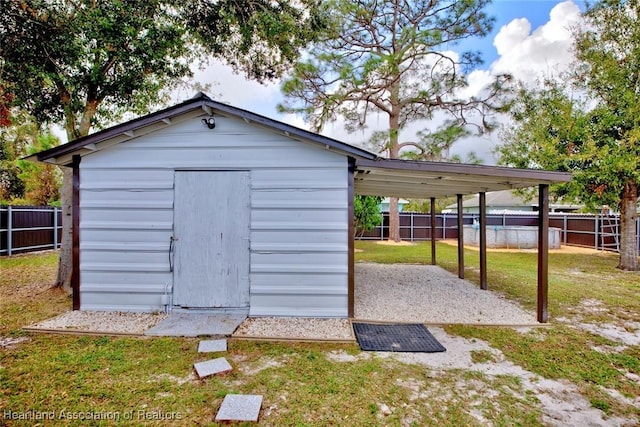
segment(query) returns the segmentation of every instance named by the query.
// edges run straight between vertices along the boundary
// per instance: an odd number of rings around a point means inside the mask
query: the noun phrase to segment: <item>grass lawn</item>
[[[640,345],[623,345],[587,330],[589,326],[639,333],[640,323],[640,274],[617,271],[615,255],[552,254],[550,258],[550,326],[522,332],[507,328],[449,326],[446,332],[467,343],[489,343],[484,350],[471,350],[470,369],[441,368],[388,356],[361,352],[355,344],[278,343],[231,340],[226,357],[235,369],[229,373],[199,381],[193,372],[192,363],[212,358],[197,353],[198,339],[89,337],[27,334],[20,327],[47,318],[70,308],[71,300],[59,290],[49,288],[55,277],[56,254],[51,253],[0,259],[0,425],[59,425],[112,425],[129,421],[133,425],[215,425],[213,419],[226,393],[262,394],[264,398],[259,424],[278,426],[333,425],[359,426],[376,425],[454,426],[469,425],[548,425],[548,409],[528,384],[531,380],[515,373],[491,374],[485,368],[510,362],[531,373],[566,384],[586,399],[589,407],[603,410],[605,420],[619,417],[631,420],[640,418],[640,403],[632,400],[640,395]],[[535,307],[536,255],[527,253],[490,253],[488,257],[489,286],[529,308]],[[356,260],[389,263],[429,263],[430,244],[394,247],[358,241]],[[445,269],[456,270],[456,248],[438,243],[438,261]],[[477,281],[477,252],[466,251],[467,278]],[[79,418],[93,417],[112,418],[88,422]]]

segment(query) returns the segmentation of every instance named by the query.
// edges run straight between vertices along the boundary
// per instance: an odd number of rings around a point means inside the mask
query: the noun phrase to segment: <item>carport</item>
[[[458,208],[458,276],[464,280],[464,245],[462,229],[463,214],[462,203],[464,195],[478,194],[480,206],[479,221],[480,285],[481,289],[487,290],[486,235],[486,192],[522,188],[537,187],[539,200],[538,235],[537,321],[545,324],[548,320],[548,236],[549,184],[567,182],[572,178],[569,173],[479,165],[399,160],[379,158],[375,160],[361,159],[352,159],[350,166],[349,198],[353,199],[353,194],[427,199],[431,200],[431,228],[435,230],[435,199],[456,196]],[[348,303],[349,317],[353,317],[354,309],[354,273],[353,204],[350,208],[349,278]],[[436,264],[436,248],[435,233],[431,234],[431,263]]]

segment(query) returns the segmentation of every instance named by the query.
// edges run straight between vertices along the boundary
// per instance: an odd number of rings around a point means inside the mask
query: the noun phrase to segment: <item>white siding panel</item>
[[[146,293],[137,293],[129,291],[125,293],[119,292],[83,292],[81,300],[81,310],[106,311],[121,311],[144,312],[162,312],[165,308],[166,302],[168,299],[164,294]]]
[[[122,183],[129,184],[124,189],[131,190],[142,187],[146,189],[153,186],[169,188],[170,190],[173,186],[173,171],[170,169],[148,169],[138,170],[136,169],[128,170],[124,174],[121,167],[103,167],[95,165],[86,164],[81,176],[83,189],[105,189],[110,187],[111,183],[122,184]]]
[[[81,208],[89,207],[109,209],[114,208],[128,208],[132,209],[147,208],[167,208],[171,209],[173,205],[173,188],[157,191],[146,190],[146,191],[119,190],[107,191],[88,191],[82,187],[81,200],[80,204]],[[123,173],[121,171],[113,173]]]
[[[169,239],[172,234],[171,230],[154,230],[110,229],[81,227],[81,241],[84,243],[106,243],[112,245],[117,245],[153,243],[169,245]]]
[[[269,150],[260,150],[263,152],[247,152],[240,150],[228,150],[224,152],[217,152],[213,149],[191,150],[183,151],[178,148],[169,150],[155,151],[150,153],[143,149],[129,150],[125,153],[105,151],[104,155],[108,157],[107,162],[116,163],[123,168],[138,168],[138,163],[135,159],[145,156],[145,168],[156,169],[160,167],[168,167],[178,169],[201,169],[212,168],[236,170],[244,170],[258,168],[270,168],[293,167],[293,165],[283,165],[283,160],[295,156],[300,156],[296,161],[295,167],[302,166],[312,168],[322,167],[326,163],[325,159],[309,156],[301,156],[303,152],[292,152],[288,149],[282,149],[279,154]],[[328,165],[332,167],[339,165],[335,160]]]
[[[96,208],[84,206],[81,223],[81,227],[89,227],[91,224],[103,222],[111,222],[144,223],[149,222],[154,224],[161,223],[172,223],[173,213],[172,209],[160,208],[151,209],[143,203],[139,208],[118,209],[118,208]],[[131,201],[132,204],[136,202]]]
[[[287,224],[305,223],[320,224],[327,223],[331,224],[336,223],[338,224],[346,222],[347,212],[346,207],[341,209],[334,208],[330,209],[301,210],[292,208],[288,209],[284,209],[256,210],[252,216],[252,223],[257,224],[268,222],[275,222],[279,223],[283,222]]]
[[[135,311],[161,310],[166,303],[165,290],[173,285],[173,274],[169,270],[169,240],[173,233],[174,174],[176,170],[249,170],[251,174],[251,231],[250,305],[252,315],[347,316],[347,237],[347,158],[312,144],[293,140],[277,132],[236,119],[216,115],[216,128],[210,131],[196,118],[168,126],[162,130],[96,151],[83,157],[81,164],[81,304],[83,309],[123,309]]]
[[[91,242],[81,242],[80,248],[85,254],[93,251],[110,252],[119,252],[123,253],[130,252],[160,252],[167,253],[169,249],[169,245],[165,242],[141,242],[124,244],[119,242],[106,242],[95,241]],[[104,254],[101,256],[109,256],[108,254]]]
[[[314,179],[319,181],[332,182],[336,188],[344,188],[346,180],[348,175],[344,165],[337,165],[333,167],[326,166],[312,170],[308,168],[295,168],[295,166],[290,168],[273,171],[258,169],[252,173],[254,180],[254,186],[266,181],[272,180],[276,177],[290,182],[295,185],[300,179],[312,174]]]
[[[167,271],[163,272],[149,272],[141,271],[135,272],[113,271],[83,271],[81,287],[88,286],[107,284],[110,286],[117,284],[126,287],[144,286],[149,288],[160,287],[164,288],[172,283],[172,274]]]
[[[254,253],[258,254],[263,253],[299,254],[300,253],[346,253],[345,246],[340,244],[309,243],[270,243],[252,243],[253,254]]]
[[[252,298],[252,304],[250,310],[250,316],[283,316],[306,317],[347,317],[347,297],[338,295],[333,296],[319,295],[299,295],[291,296],[274,294],[272,295],[258,295]]]
[[[168,270],[166,263],[168,256],[168,247],[162,252],[156,252],[140,250],[134,251],[100,251],[90,250],[83,252],[82,261],[82,265],[96,265],[104,262],[108,260],[109,264],[116,264],[126,266],[130,264],[134,259],[136,263],[141,263],[147,265],[156,265],[160,271]]]
[[[314,210],[319,212],[327,210],[340,210],[346,213],[347,190],[344,188],[313,189],[307,188],[297,189],[291,188],[269,189],[258,189],[254,188],[252,194],[252,208],[255,213],[259,210]]]
[[[290,263],[288,264],[281,264],[277,265],[271,264],[253,264],[251,267],[251,273],[289,273],[302,274],[306,273],[311,274],[346,274],[348,270],[346,265],[331,265]]]
[[[314,289],[321,287],[333,288],[338,287],[346,292],[347,286],[347,277],[341,274],[309,275],[304,273],[300,274],[266,273],[252,275],[252,288],[254,285],[257,289],[267,287],[281,287],[286,286],[295,288],[301,284],[307,287]]]
[[[254,251],[251,255],[251,264],[257,266],[263,265],[280,266],[287,266],[317,264],[321,266],[339,265],[347,252],[346,250],[342,252],[316,253],[296,253],[292,251],[288,251],[278,252],[274,251],[270,252],[260,252]]]
[[[316,243],[320,245],[331,244],[341,245],[346,250],[348,242],[347,234],[341,230],[324,230],[312,229],[302,233],[292,230],[283,230],[266,229],[262,230],[253,230],[251,241],[252,248],[260,248],[256,245],[282,244],[293,245],[299,244],[302,245],[312,245]]]

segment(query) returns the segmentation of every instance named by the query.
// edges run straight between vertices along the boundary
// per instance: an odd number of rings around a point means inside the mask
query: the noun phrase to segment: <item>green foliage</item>
[[[20,110],[14,108],[12,111],[11,124],[6,127],[0,128],[0,163],[2,167],[0,173],[0,200],[7,204],[20,205],[54,205],[59,204],[59,188],[61,184],[61,172],[56,166],[49,164],[38,164],[21,160],[19,158],[59,145],[59,140],[49,132],[41,132],[33,117]]]
[[[18,159],[26,154],[26,148],[36,137],[38,133],[38,127],[31,116],[21,111],[15,109],[11,114],[11,118],[6,126],[0,126],[0,200],[13,203],[17,199],[23,199],[25,192],[25,184],[19,176],[21,171],[17,163]]]
[[[408,204],[404,208],[404,212],[413,212],[430,213],[431,209],[431,204],[430,200],[420,199],[410,199]],[[436,213],[440,213],[449,205],[456,202],[456,197],[451,197],[449,198],[440,198],[436,199],[435,204],[435,209]]]
[[[315,129],[320,129],[323,125],[340,117],[345,119],[347,131],[365,128],[369,114],[387,115],[389,122],[388,130],[374,133],[370,142],[378,151],[388,153],[390,157],[397,158],[401,150],[414,151],[422,158],[442,158],[442,153],[456,140],[470,133],[472,128],[468,116],[483,119],[477,130],[485,130],[491,127],[490,122],[484,119],[487,114],[503,107],[502,95],[507,76],[499,76],[480,98],[462,99],[456,95],[467,84],[464,72],[482,62],[478,52],[466,51],[457,56],[446,56],[442,52],[469,38],[485,36],[491,29],[494,21],[483,10],[490,0],[448,1],[382,2],[370,0],[333,0],[325,3],[325,7],[331,14],[330,29],[320,41],[312,46],[308,59],[295,65],[292,76],[281,86],[286,100],[279,108],[283,111],[302,113]],[[411,122],[432,119],[436,112],[445,113],[451,119],[435,132],[425,130],[418,135],[418,141],[402,140],[400,133]]]
[[[186,3],[173,0],[148,0],[96,2],[91,0],[53,2],[41,0],[24,1],[0,0],[0,50],[1,78],[10,85],[15,97],[14,103],[34,114],[39,121],[64,123],[69,139],[87,135],[93,126],[101,127],[121,118],[123,114],[143,114],[165,100],[169,92],[192,74],[191,64],[211,56],[224,59],[251,77],[259,79],[274,78],[297,56],[298,50],[311,39],[322,22],[309,1],[302,1],[297,9],[282,1],[255,0],[251,2],[198,0]]]
[[[21,172],[18,176],[24,184],[25,190],[25,198],[28,204],[39,205],[59,205],[60,189],[62,182],[62,174],[57,166],[50,164],[37,163],[24,160],[18,160],[17,164]],[[53,134],[48,133],[38,135],[35,141],[27,147],[26,154],[34,154],[38,152],[52,148],[58,145],[60,141]]]
[[[356,236],[362,236],[365,232],[370,231],[382,223],[382,216],[379,207],[383,197],[355,195],[354,200],[354,227]]]

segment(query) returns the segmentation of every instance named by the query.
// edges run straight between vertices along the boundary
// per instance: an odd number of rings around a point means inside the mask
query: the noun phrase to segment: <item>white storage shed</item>
[[[501,168],[437,164],[385,160],[368,151],[212,100],[202,93],[188,101],[34,155],[36,160],[74,167],[74,309],[144,311],[219,310],[262,316],[348,317],[353,315],[354,274],[352,201],[354,193],[426,198],[527,186],[567,179],[551,172],[509,170]]]

